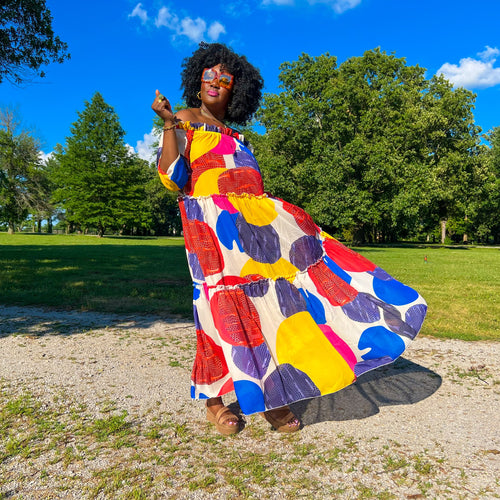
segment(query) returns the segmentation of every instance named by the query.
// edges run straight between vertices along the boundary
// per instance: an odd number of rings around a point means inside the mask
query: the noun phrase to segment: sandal
[[[300,422],[287,406],[267,411],[260,414],[279,432],[288,433],[299,431],[301,423]]]
[[[207,420],[215,425],[217,431],[223,435],[230,435],[238,433],[240,429],[240,425],[238,417],[231,412],[228,407],[223,406],[216,414],[212,413],[207,407]],[[228,421],[234,421],[235,418],[238,422],[235,424],[229,424]]]

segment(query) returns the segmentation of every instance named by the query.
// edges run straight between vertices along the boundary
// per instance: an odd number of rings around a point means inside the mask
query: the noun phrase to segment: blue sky
[[[181,100],[180,77],[181,61],[195,50],[200,40],[225,42],[260,69],[265,81],[265,92],[278,92],[279,65],[283,62],[296,60],[302,52],[315,56],[328,52],[341,62],[376,47],[406,59],[408,64],[426,67],[428,78],[441,71],[452,81],[477,93],[475,116],[477,124],[485,131],[500,124],[500,0],[484,0],[477,2],[462,0],[270,0],[172,2],[168,0],[87,0],[79,2],[64,0],[46,0],[52,13],[54,30],[69,46],[71,60],[61,64],[51,64],[46,69],[46,78],[18,87],[6,82],[0,84],[0,107],[8,106],[17,109],[25,127],[33,129],[42,141],[42,151],[48,155],[57,143],[63,144],[86,101],[98,90],[114,108],[126,133],[126,142],[145,158],[149,149],[153,115],[150,107],[156,87],[174,103]]]

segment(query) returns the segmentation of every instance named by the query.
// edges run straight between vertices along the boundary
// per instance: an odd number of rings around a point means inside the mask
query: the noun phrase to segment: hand
[[[170,123],[173,124],[175,120],[170,103],[157,89],[156,92],[156,96],[151,107],[159,117],[163,119],[166,124]]]

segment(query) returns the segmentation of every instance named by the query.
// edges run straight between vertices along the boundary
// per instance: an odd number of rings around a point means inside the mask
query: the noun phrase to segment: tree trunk
[[[15,224],[13,222],[9,221],[8,224],[8,234],[14,234],[15,232]]]
[[[440,221],[441,225],[441,244],[443,244],[445,243],[446,233],[446,228],[447,220],[445,219],[443,219]]]

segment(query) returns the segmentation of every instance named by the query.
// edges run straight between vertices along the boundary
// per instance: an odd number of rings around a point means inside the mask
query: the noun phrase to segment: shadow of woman
[[[428,397],[438,390],[442,382],[441,376],[429,369],[403,358],[398,358],[394,363],[374,370],[361,376],[355,383],[338,392],[321,397],[300,401],[290,406],[295,415],[306,425],[327,421],[341,421],[359,419],[363,419],[379,413],[381,406],[413,404]]]

